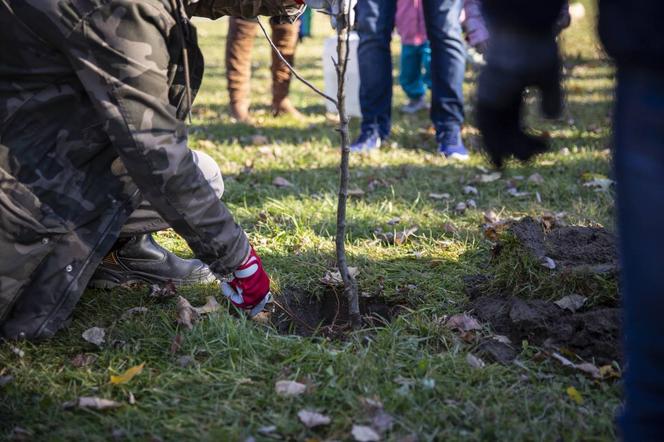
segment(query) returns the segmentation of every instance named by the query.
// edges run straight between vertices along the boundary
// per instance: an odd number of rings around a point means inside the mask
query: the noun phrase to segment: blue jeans
[[[624,338],[626,364],[625,383],[626,408],[621,422],[625,441],[648,441],[663,440],[664,436],[664,235],[661,230],[664,217],[664,71],[619,66],[614,128],[615,164],[622,277],[621,286],[624,309]]]
[[[390,49],[390,42],[395,20],[396,0],[359,0],[357,4],[357,28],[360,39],[358,51],[360,78],[360,104],[363,117],[362,131],[377,127],[381,136],[385,137],[389,136],[391,123],[392,79],[392,63]],[[423,5],[427,32],[431,48],[432,59],[431,66],[432,90],[431,118],[438,133],[461,125],[464,119],[462,86],[465,72],[465,51],[459,18],[462,5],[462,0],[424,0]]]
[[[430,44],[426,42],[420,45],[414,45],[402,44],[400,63],[400,68],[399,81],[402,88],[408,97],[412,100],[418,99],[424,95],[427,88],[431,88],[431,76],[430,72],[431,56]]]

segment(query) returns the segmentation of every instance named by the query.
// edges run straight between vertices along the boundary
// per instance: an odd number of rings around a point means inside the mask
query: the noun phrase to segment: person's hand
[[[248,256],[245,260],[233,273],[233,278],[228,282],[222,282],[221,286],[222,294],[230,299],[233,304],[241,309],[248,310],[249,316],[254,316],[260,312],[271,299],[270,288],[270,281],[268,276],[264,269],[260,258],[252,247]]]
[[[531,86],[541,90],[541,107],[545,117],[554,118],[561,114],[563,101],[560,80],[560,60],[554,35],[519,33],[507,31],[497,31],[492,35],[486,56],[486,64],[480,75],[477,108],[477,124],[483,138],[485,149],[494,165],[501,168],[506,158],[513,156],[520,160],[525,161],[537,154],[546,151],[548,147],[545,138],[525,133],[521,124],[524,91]]]

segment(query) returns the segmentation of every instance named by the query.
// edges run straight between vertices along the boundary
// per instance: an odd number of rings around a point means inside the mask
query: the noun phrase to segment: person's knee
[[[360,43],[374,42],[389,45],[394,24],[394,17],[390,15],[390,11],[384,10],[387,9],[378,2],[366,1],[358,2],[357,9],[356,29],[360,38]]]
[[[218,197],[221,198],[224,192],[224,184],[222,175],[219,166],[213,158],[207,154],[200,151],[192,151],[194,160],[205,178],[214,190]]]

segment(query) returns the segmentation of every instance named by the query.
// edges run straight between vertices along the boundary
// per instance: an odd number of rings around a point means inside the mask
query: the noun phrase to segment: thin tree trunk
[[[339,128],[341,147],[340,178],[337,217],[336,244],[337,265],[344,283],[344,293],[348,300],[349,308],[349,319],[354,330],[360,327],[362,323],[359,308],[359,300],[357,286],[353,276],[349,272],[346,259],[345,246],[346,220],[346,209],[348,196],[350,140],[349,135],[348,118],[346,114],[345,97],[345,77],[349,55],[349,9],[347,0],[340,0],[340,12],[337,16],[337,61],[336,66],[338,86],[336,103],[340,121]]]

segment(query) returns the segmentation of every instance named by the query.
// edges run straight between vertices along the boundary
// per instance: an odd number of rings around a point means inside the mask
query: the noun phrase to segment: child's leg
[[[431,50],[429,42],[425,42],[421,47],[421,60],[423,73],[423,81],[427,88],[431,90]]]
[[[412,100],[416,100],[423,96],[425,92],[425,88],[421,71],[421,54],[419,50],[419,46],[402,44],[402,49],[400,63],[400,74],[399,78],[400,84],[407,96]]]

